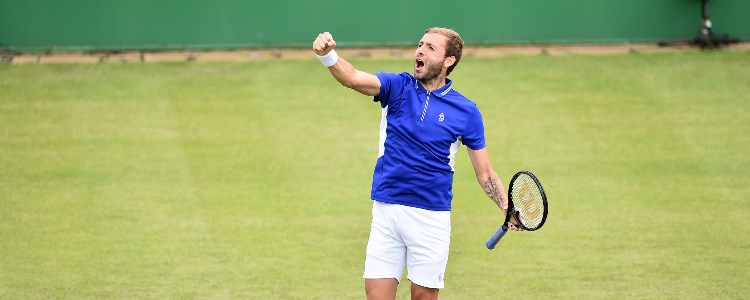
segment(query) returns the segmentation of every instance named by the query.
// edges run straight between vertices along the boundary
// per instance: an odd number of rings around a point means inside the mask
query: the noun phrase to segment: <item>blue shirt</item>
[[[446,78],[446,85],[436,90],[427,91],[420,82],[407,72],[399,74],[389,73],[376,73],[381,85],[379,95],[375,97],[375,102],[380,102],[382,109],[379,156],[374,170],[371,195],[373,200],[437,211],[451,211],[453,177],[456,153],[461,143],[474,150],[485,148],[484,128],[481,115],[475,103],[466,98],[452,88],[452,81]]]

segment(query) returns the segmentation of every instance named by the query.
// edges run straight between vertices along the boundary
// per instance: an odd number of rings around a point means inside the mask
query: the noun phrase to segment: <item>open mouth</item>
[[[421,70],[424,66],[425,65],[423,61],[419,58],[416,58],[415,61],[415,69],[417,70]]]

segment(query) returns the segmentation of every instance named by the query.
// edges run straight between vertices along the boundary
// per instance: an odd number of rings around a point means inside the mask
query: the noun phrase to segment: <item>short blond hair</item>
[[[455,31],[451,29],[447,28],[435,27],[426,29],[425,33],[436,33],[442,35],[446,38],[446,50],[445,57],[454,56],[456,60],[454,64],[448,67],[446,76],[451,73],[451,72],[459,62],[461,57],[464,43],[459,34]]]

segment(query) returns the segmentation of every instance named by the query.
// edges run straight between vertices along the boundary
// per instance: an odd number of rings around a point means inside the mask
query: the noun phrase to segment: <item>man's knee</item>
[[[395,278],[390,278],[386,279],[365,279],[365,285],[366,295],[368,300],[395,299],[398,282]]]
[[[438,299],[439,289],[425,287],[412,283],[411,286],[411,300],[421,300]]]

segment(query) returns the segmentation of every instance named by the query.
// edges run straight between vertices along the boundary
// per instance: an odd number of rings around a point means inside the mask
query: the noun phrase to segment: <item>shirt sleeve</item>
[[[396,95],[395,91],[402,79],[400,75],[393,73],[379,72],[374,75],[379,79],[381,85],[379,95],[374,96],[373,102],[380,102],[381,107],[386,107],[389,103],[391,98]]]
[[[483,121],[482,116],[478,108],[479,107],[474,106],[469,116],[466,127],[464,131],[462,142],[468,147],[473,150],[480,150],[486,147]]]

